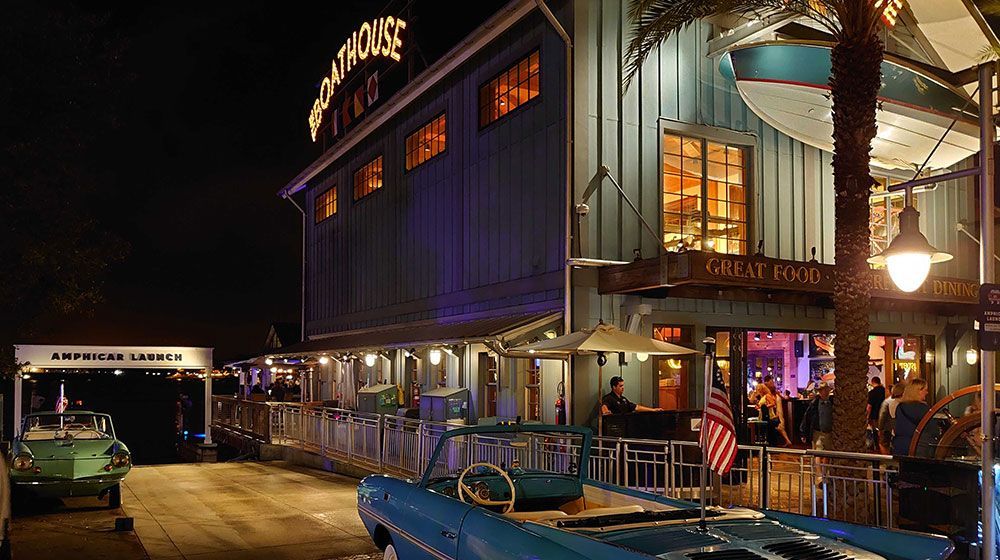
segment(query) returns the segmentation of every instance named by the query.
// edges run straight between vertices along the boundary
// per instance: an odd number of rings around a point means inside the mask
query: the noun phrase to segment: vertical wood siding
[[[563,267],[565,126],[565,64],[563,44],[538,12],[534,12],[325,170],[307,189],[307,275],[306,332],[311,335],[431,318],[526,306],[538,309],[560,309],[562,304],[561,271]],[[478,116],[479,86],[535,49],[540,49],[540,96],[480,131]],[[404,138],[444,110],[447,116],[447,151],[411,171],[404,172]],[[353,175],[357,169],[380,154],[384,159],[383,187],[358,201],[353,200]],[[338,190],[338,214],[313,226],[313,198],[334,184]],[[484,287],[497,288],[495,297],[488,294],[457,303],[442,297]],[[533,279],[547,281],[526,287],[522,284]],[[521,282],[521,288],[511,289],[511,282]]]

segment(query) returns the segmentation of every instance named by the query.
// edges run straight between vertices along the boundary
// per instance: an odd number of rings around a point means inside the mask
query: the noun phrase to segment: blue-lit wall
[[[484,316],[562,309],[563,299],[565,152],[565,69],[563,44],[537,9],[332,164],[310,183],[306,192],[306,336],[429,319]],[[540,49],[541,95],[482,130],[478,121],[478,94],[480,86],[535,49]],[[409,172],[404,171],[404,138],[444,110],[447,114],[447,147],[445,153]],[[357,201],[353,201],[353,172],[379,155],[385,159],[383,188]],[[338,188],[338,213],[314,226],[314,198],[331,186]]]

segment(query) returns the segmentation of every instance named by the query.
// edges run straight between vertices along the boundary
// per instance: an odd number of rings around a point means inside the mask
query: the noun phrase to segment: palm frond
[[[878,11],[869,3],[840,0],[631,0],[627,13],[631,31],[631,35],[625,55],[623,90],[627,88],[650,54],[671,35],[704,18],[721,15],[737,15],[757,19],[780,13],[799,15],[814,21],[832,33],[836,38],[845,27],[860,33],[873,29],[878,22]]]

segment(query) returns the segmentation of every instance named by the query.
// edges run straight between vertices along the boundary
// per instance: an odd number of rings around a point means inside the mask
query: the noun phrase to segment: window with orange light
[[[446,114],[442,113],[431,121],[423,126],[415,132],[406,137],[405,144],[405,169],[408,171],[422,164],[445,151],[446,145]]]
[[[319,223],[337,213],[337,193],[336,186],[334,186],[315,197],[315,223]]]
[[[536,50],[517,62],[481,87],[479,95],[479,102],[480,128],[484,127],[494,122],[539,95],[540,82],[539,65],[539,51]]]
[[[748,242],[749,160],[748,147],[663,131],[663,243],[668,250],[675,251],[689,249],[713,251],[731,254],[746,254]]]
[[[694,363],[693,358],[689,357],[657,357],[654,362],[656,373],[656,405],[667,410],[683,410],[689,407],[689,394],[691,383],[691,376],[694,369]],[[689,326],[659,325],[653,325],[653,338],[660,341],[673,343],[688,347],[692,347],[693,333],[693,327]]]
[[[372,193],[383,186],[383,160],[382,156],[378,156],[377,158],[356,171],[354,177],[354,201],[358,200]]]
[[[525,400],[524,419],[529,420],[541,420],[541,400],[540,396],[541,372],[541,359],[528,359],[525,371]]]

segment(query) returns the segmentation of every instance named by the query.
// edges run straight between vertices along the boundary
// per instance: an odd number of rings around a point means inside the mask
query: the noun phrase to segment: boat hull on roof
[[[878,132],[872,144],[872,164],[886,168],[913,168],[922,164],[929,157],[928,168],[946,168],[978,152],[978,106],[958,89],[887,55],[882,64],[882,87],[879,93],[880,105],[876,112]],[[784,133],[809,145],[832,152],[832,103],[829,84],[831,45],[818,43],[770,42],[735,48],[724,55],[720,64],[722,74],[734,81],[742,98],[762,120]],[[944,139],[938,148],[934,148],[944,134]]]

